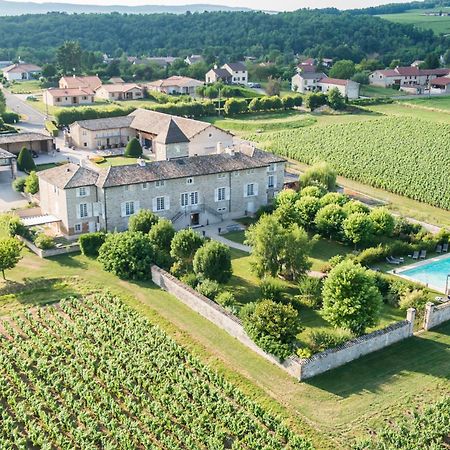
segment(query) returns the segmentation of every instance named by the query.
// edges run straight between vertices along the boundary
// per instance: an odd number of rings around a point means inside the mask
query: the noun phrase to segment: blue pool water
[[[421,265],[417,267],[401,271],[401,275],[407,276],[417,281],[428,284],[429,286],[437,289],[440,291],[444,292],[445,288],[447,275],[450,275],[450,254],[449,257]]]

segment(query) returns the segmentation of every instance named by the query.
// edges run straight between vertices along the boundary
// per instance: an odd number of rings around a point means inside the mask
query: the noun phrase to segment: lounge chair
[[[444,243],[442,247],[442,251],[444,252],[448,252],[449,243]]]
[[[400,261],[388,256],[387,258],[386,256],[386,261],[390,264],[399,265],[401,262]]]
[[[412,258],[414,260],[420,259],[419,258],[419,251],[414,251]]]
[[[437,245],[436,249],[436,253],[440,254],[441,252],[442,254],[442,245]]]
[[[421,250],[420,253],[419,257],[420,259],[424,259],[426,258],[426,254],[427,254],[426,250]]]

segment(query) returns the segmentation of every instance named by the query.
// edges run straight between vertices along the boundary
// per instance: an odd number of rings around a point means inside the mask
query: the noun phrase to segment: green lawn
[[[397,96],[406,95],[406,93],[402,91],[397,90],[390,88],[385,88],[377,86],[369,85],[361,85],[360,90],[360,95],[364,97],[391,98],[389,97]]]
[[[45,170],[58,166],[58,164],[54,163],[47,163],[43,164],[36,164],[36,171],[41,171]]]
[[[40,81],[36,80],[28,80],[26,81],[16,82],[11,84],[8,88],[12,94],[28,94],[41,93],[42,89]]]
[[[450,115],[450,95],[445,95],[447,96],[443,96],[427,97],[428,98],[423,97],[415,99],[410,99],[402,101],[402,103],[416,107],[430,109],[434,110],[448,112]]]
[[[378,15],[383,19],[402,24],[411,24],[423,29],[431,29],[437,34],[446,34],[450,33],[450,16],[427,16],[423,13],[434,11],[438,12],[439,10],[450,11],[450,7],[444,7],[432,10],[421,9],[405,11],[406,12],[395,14],[390,14]]]
[[[317,449],[348,449],[355,436],[367,436],[367,431],[400,414],[410,405],[424,405],[450,392],[450,324],[369,355],[354,362],[304,383],[299,383],[275,366],[252,352],[227,334],[151,283],[123,281],[101,270],[99,264],[80,255],[70,255],[43,260],[24,250],[24,258],[15,269],[7,272],[7,278],[22,283],[25,276],[29,279],[80,276],[80,283],[88,282],[95,287],[108,287],[111,291],[123,297],[127,303],[160,326],[180,343],[241,388],[245,393],[273,411],[284,415],[290,428],[312,438]],[[304,321],[309,319],[304,312]]]

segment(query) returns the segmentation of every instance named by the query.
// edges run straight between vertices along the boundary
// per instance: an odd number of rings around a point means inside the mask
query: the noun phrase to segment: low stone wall
[[[424,326],[423,324],[425,330],[428,330],[437,326],[445,322],[450,320],[450,301],[439,305],[435,305],[432,303],[427,303],[425,311]]]
[[[179,300],[198,313],[222,329],[252,350],[278,366],[296,378],[300,378],[300,360],[294,357],[286,360],[281,363],[278,358],[265,352],[252,341],[245,332],[241,322],[238,318],[213,301],[199,293],[159,267],[154,265],[151,269],[152,282],[173,295]]]
[[[300,380],[307,379],[327,371],[343,365],[360,357],[384,348],[412,336],[413,332],[416,309],[408,309],[406,320],[395,323],[385,328],[357,338],[348,341],[342,345],[314,355],[310,358],[301,360],[301,365]]]
[[[49,249],[45,250],[38,248],[35,244],[28,240],[22,237],[18,236],[19,239],[33,252],[41,258],[46,258],[66,254],[78,252],[81,250],[79,244],[75,243],[65,247]]]
[[[315,355],[308,359],[303,359],[293,356],[282,362],[276,357],[265,352],[254,343],[245,332],[241,322],[238,318],[213,301],[202,295],[173,276],[157,266],[152,266],[151,270],[152,282],[173,295],[189,307],[228,333],[256,353],[262,356],[296,378],[301,381],[340,366],[369,353],[379,350],[392,344],[412,336],[413,332],[415,313],[414,309],[408,310],[406,321],[396,323],[388,327],[349,341],[341,346]]]

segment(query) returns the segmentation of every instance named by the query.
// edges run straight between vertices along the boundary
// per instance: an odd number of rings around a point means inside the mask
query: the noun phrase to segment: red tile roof
[[[438,77],[440,78],[436,78],[433,80],[431,82],[432,85],[443,86],[445,86],[450,85],[450,77]]]
[[[88,88],[70,88],[66,89],[58,88],[50,88],[46,91],[54,97],[74,96],[87,95],[94,95],[94,91],[92,89]]]
[[[335,85],[345,86],[347,85],[349,80],[345,80],[341,79],[324,77],[319,80],[319,84],[320,83]]]

